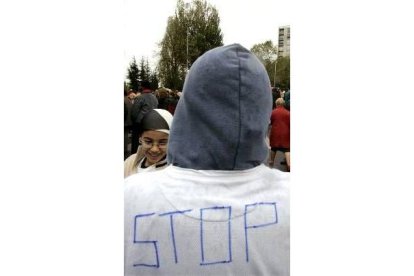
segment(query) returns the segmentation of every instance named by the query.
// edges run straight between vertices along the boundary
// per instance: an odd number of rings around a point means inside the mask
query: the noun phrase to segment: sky
[[[260,0],[251,1],[229,0],[208,0],[206,1],[217,8],[220,18],[220,27],[222,31],[224,44],[239,43],[249,49],[255,44],[271,40],[276,44],[279,26],[291,25],[291,9],[290,1]],[[124,14],[125,40],[124,57],[125,69],[134,55],[138,61],[143,56],[150,61],[151,66],[155,65],[157,60],[156,53],[158,48],[157,43],[161,41],[164,35],[166,29],[168,17],[174,15],[177,0],[124,0]],[[185,4],[191,2],[190,0],[184,0]]]

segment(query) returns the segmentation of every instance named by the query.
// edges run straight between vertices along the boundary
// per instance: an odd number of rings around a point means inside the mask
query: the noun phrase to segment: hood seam
[[[239,121],[238,130],[238,137],[233,164],[233,168],[232,169],[234,170],[236,166],[236,163],[239,151],[240,144],[241,130],[241,86],[241,69],[240,60],[239,51],[240,50],[236,49],[236,53],[238,64],[238,72],[239,76],[238,89],[238,117]]]

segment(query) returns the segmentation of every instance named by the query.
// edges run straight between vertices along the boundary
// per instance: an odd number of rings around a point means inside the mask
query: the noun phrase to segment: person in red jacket
[[[277,150],[285,154],[287,166],[287,170],[290,171],[290,113],[284,106],[285,103],[282,97],[276,100],[276,108],[272,112],[271,116],[270,131],[270,140],[271,154],[269,164],[270,167],[273,167],[273,165]]]

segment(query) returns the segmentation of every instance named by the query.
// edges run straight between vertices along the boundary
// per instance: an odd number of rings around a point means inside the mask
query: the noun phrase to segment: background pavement
[[[285,156],[283,152],[278,151],[276,154],[274,162],[273,168],[275,168],[281,171],[287,172],[287,165],[283,165],[279,163],[285,160]],[[267,160],[269,160],[270,153],[270,149],[269,151],[269,155]]]

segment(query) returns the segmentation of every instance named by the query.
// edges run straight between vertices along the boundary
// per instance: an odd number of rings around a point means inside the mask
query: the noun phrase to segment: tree
[[[276,87],[275,80],[275,72],[277,52],[277,47],[273,44],[271,40],[269,40],[263,43],[256,44],[252,47],[250,51],[255,54],[265,67],[268,74],[270,80],[274,87],[275,85]]]
[[[259,59],[262,63],[268,62],[272,62],[277,54],[277,48],[273,43],[271,40],[269,40],[263,43],[256,44],[251,48],[251,52],[255,54]]]
[[[143,56],[142,58],[141,56],[140,65],[140,72],[139,77],[140,81],[149,81],[150,69],[148,63],[148,59],[146,63]]]
[[[263,43],[256,44],[251,48],[251,52],[253,52],[263,64],[265,67],[269,76],[271,82],[276,88],[276,86],[280,87],[284,89],[290,88],[290,57],[283,57],[277,56],[277,46],[273,45],[272,41],[269,40]]]
[[[135,91],[139,91],[140,85],[142,81],[147,81],[150,83],[150,87],[153,91],[158,88],[158,82],[159,84],[158,77],[156,71],[152,71],[149,64],[148,58],[141,57],[139,68],[138,67],[134,56],[129,66],[127,78],[129,79],[128,85],[124,80],[124,94],[126,89],[132,89]]]
[[[196,59],[207,51],[218,46],[223,46],[223,37],[219,25],[220,21],[218,13],[216,9],[205,1],[198,0],[193,2],[193,4],[188,12],[187,18],[189,18],[188,32],[189,38],[189,68],[193,64]]]
[[[277,83],[281,88],[286,90],[286,89],[290,88],[290,57],[288,56],[286,57],[278,57],[277,62]]]
[[[194,62],[197,58],[210,49],[223,45],[221,30],[219,26],[220,20],[218,13],[215,7],[209,4],[204,0],[194,0],[188,8],[186,8],[183,0],[178,0],[176,8],[175,15],[169,17],[165,34],[159,45],[160,49],[159,53],[160,59],[158,65],[158,76],[164,86],[175,89],[181,90],[183,85],[187,70]],[[187,53],[187,44],[188,46],[188,56]]]
[[[157,74],[155,71],[150,73],[149,81],[150,83],[150,87],[152,90],[156,90],[158,87],[159,82],[158,79]]]
[[[128,76],[127,76],[129,80],[129,87],[135,91],[138,91],[139,87],[139,70],[136,61],[135,57],[133,57],[133,58],[128,69]]]

